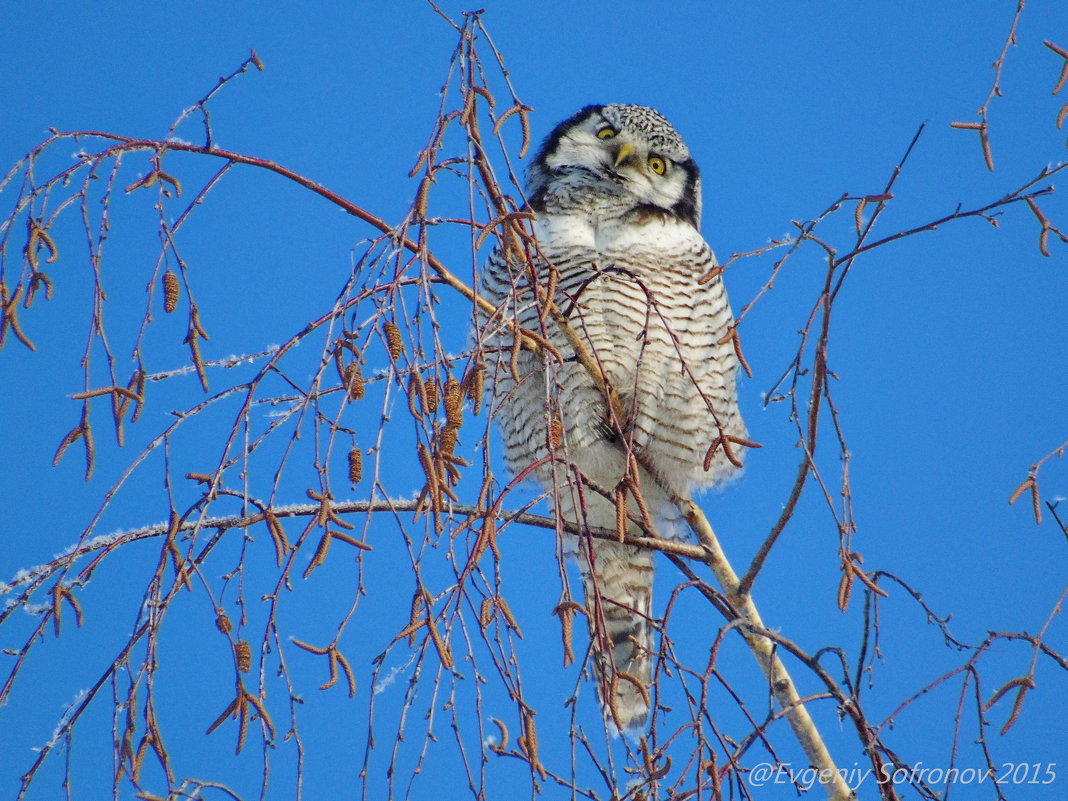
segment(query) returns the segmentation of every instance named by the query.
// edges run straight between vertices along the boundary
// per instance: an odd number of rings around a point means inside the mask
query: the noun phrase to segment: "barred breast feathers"
[[[536,281],[545,288],[549,283],[549,262],[556,269],[556,305],[571,314],[573,324],[602,365],[611,383],[623,396],[643,398],[634,421],[638,443],[660,459],[661,473],[673,491],[687,496],[694,487],[710,485],[733,471],[721,453],[706,473],[703,469],[704,454],[722,426],[730,435],[745,436],[733,399],[737,360],[732,347],[718,342],[733,319],[719,278],[702,285],[697,281],[715,262],[711,249],[689,223],[671,218],[648,217],[638,224],[629,223],[626,210],[601,208],[601,214],[591,215],[576,202],[573,213],[541,214],[535,224],[536,237],[546,261],[536,265]],[[525,267],[507,264],[498,252],[487,263],[481,291],[507,316],[525,327],[538,327],[539,311]],[[588,426],[599,413],[589,377],[567,367],[556,375],[582,384],[566,394],[582,403],[594,403],[594,408],[572,413]],[[561,332],[550,326],[541,332],[564,354],[570,350]],[[545,420],[533,421],[529,408],[521,420],[512,418],[513,424],[544,428]],[[532,383],[539,383],[532,372],[539,369],[524,357],[521,361]],[[547,395],[543,380],[535,391],[543,410]],[[496,343],[510,348],[515,336],[506,332]],[[529,440],[521,431],[511,431],[512,439]],[[606,206],[603,195],[593,202]]]

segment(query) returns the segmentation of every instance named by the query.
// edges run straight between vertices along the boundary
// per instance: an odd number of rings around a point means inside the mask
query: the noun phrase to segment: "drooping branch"
[[[212,516],[194,520],[186,520],[175,526],[170,523],[161,523],[95,537],[71,547],[49,562],[31,570],[22,571],[8,582],[0,582],[0,596],[21,588],[35,589],[44,580],[70,565],[73,561],[132,543],[167,536],[181,536],[201,531],[239,529],[266,522],[269,516],[279,520],[314,517],[322,511],[322,503],[273,506],[261,505],[263,510],[253,514]],[[613,529],[584,528],[546,516],[500,508],[496,513],[497,531],[510,524],[520,524],[554,531],[561,526],[572,534],[589,534],[598,539],[619,542],[619,533]],[[372,501],[341,500],[328,502],[330,510],[337,515],[416,513],[424,512],[425,502],[417,499],[381,499]],[[705,562],[708,553],[700,546],[671,540],[627,535],[623,541],[631,546],[647,548],[697,562]],[[448,513],[467,519],[467,525],[485,518],[491,510],[471,504],[455,503],[447,506]],[[10,613],[9,609],[0,614],[0,622]]]

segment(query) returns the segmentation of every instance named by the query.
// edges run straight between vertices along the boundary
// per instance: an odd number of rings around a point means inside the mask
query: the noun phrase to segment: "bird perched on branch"
[[[529,471],[547,489],[557,516],[573,532],[566,541],[582,572],[598,695],[607,718],[623,731],[647,725],[655,648],[652,610],[653,550],[590,536],[590,530],[615,530],[619,538],[651,535],[666,538],[686,536],[676,501],[723,480],[742,465],[746,431],[738,410],[735,379],[738,364],[731,311],[712,250],[700,235],[701,195],[699,171],[680,135],[662,115],[648,107],[615,104],[587,106],[552,130],[527,170],[527,194],[536,244],[515,239],[494,251],[483,269],[480,292],[497,310],[479,320],[481,344],[488,356],[495,417],[502,432],[507,464],[514,473]],[[517,326],[538,336],[553,348],[517,349]]]

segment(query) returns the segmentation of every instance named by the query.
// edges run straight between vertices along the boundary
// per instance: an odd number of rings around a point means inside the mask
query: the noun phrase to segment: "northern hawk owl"
[[[732,315],[712,250],[700,235],[701,197],[699,171],[680,135],[662,115],[647,106],[589,105],[558,125],[548,136],[527,171],[527,195],[535,237],[494,251],[483,270],[479,293],[497,308],[478,322],[494,391],[494,414],[502,433],[509,470],[538,479],[569,534],[564,535],[583,576],[594,672],[606,717],[622,729],[638,729],[648,723],[656,622],[652,614],[653,551],[589,536],[589,529],[627,530],[628,535],[670,538],[686,536],[674,498],[687,500],[695,489],[722,481],[739,467],[746,431],[738,410],[735,382],[738,360],[731,337]],[[519,348],[516,329],[531,331],[551,348]],[[560,320],[563,320],[591,358],[581,359]]]

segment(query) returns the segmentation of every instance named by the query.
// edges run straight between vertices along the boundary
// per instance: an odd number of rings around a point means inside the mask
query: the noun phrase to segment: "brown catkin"
[[[550,422],[548,434],[549,445],[552,450],[557,450],[560,446],[562,441],[563,429],[562,423],[558,417],[554,416]]]
[[[484,391],[484,384],[485,368],[482,366],[477,366],[473,372],[467,390],[467,396],[473,403],[473,412],[476,416],[480,413]]]
[[[202,387],[205,392],[209,390],[203,360],[200,352],[198,336],[195,331],[190,331],[185,340],[190,347],[191,354],[191,358]]]
[[[503,722],[496,718],[491,718],[492,722],[499,728],[499,743],[495,746],[490,745],[490,749],[499,752],[503,752],[507,749],[509,740],[509,731]]]
[[[447,426],[440,431],[437,441],[437,448],[438,452],[444,455],[452,456],[458,441],[458,429],[454,426]]]
[[[409,628],[421,619],[428,619],[430,611],[430,604],[422,589],[418,589],[412,597]],[[412,632],[409,636],[409,646],[413,646],[415,641],[414,628]],[[424,608],[426,612],[424,615]]]
[[[459,381],[451,376],[446,383],[444,391],[444,403],[447,426],[459,428],[462,423],[463,392]]]
[[[1036,523],[1040,525],[1042,521],[1040,497],[1037,485],[1037,481],[1032,481],[1030,489],[1031,489],[1031,493],[1033,512]]]
[[[564,652],[564,668],[575,662],[575,658],[572,646],[573,632],[573,611],[569,609],[564,609],[558,606],[556,611],[560,612],[559,613]]]
[[[438,473],[433,459],[430,452],[423,443],[419,443],[417,447],[417,451],[420,464],[427,478],[427,492],[434,504],[434,508],[438,509],[438,498],[440,491],[438,487]]]
[[[391,360],[395,361],[404,353],[403,343],[400,331],[396,323],[389,321],[384,324],[384,329],[387,342],[388,352]]]
[[[333,538],[327,533],[321,537],[314,554],[303,574],[303,578],[307,579],[314,570],[316,568],[325,562],[329,549],[330,544]]]
[[[502,596],[498,596],[496,600],[496,605],[500,610],[509,626],[513,629],[520,638],[523,636],[517,622],[506,601]]]
[[[362,451],[357,447],[353,447],[348,454],[348,474],[351,484],[355,485],[361,482],[362,476]]]
[[[235,644],[235,651],[239,672],[248,673],[251,668],[251,650],[248,641],[241,640]]]
[[[843,573],[838,587],[837,598],[837,604],[840,611],[844,612],[847,610],[851,596],[853,583],[853,571],[847,568]]]
[[[349,399],[353,401],[357,401],[363,398],[365,394],[365,385],[360,365],[358,361],[353,361],[345,368],[346,386]]]
[[[863,213],[867,202],[867,198],[861,198],[858,202],[854,211],[854,223],[856,231],[858,235],[862,234],[864,222]]]
[[[430,638],[438,653],[440,659],[444,668],[448,670],[454,666],[454,658],[448,643],[440,634],[437,630],[432,617],[427,617],[427,627]]]
[[[435,414],[439,406],[440,396],[437,380],[433,378],[429,378],[425,383],[426,407],[426,411],[430,414]]]
[[[286,555],[289,553],[291,547],[286,537],[284,528],[276,516],[269,510],[265,510],[265,516],[267,525],[276,553],[276,566],[282,567]]]
[[[520,749],[527,757],[532,767],[537,770],[543,781],[547,779],[547,774],[540,761],[537,735],[533,713],[525,712],[523,718],[523,736],[519,741]]]
[[[236,753],[239,755],[244,745],[246,739],[249,720],[250,716],[247,711],[248,702],[247,699],[247,693],[242,692],[238,694],[236,701],[236,710],[235,714],[239,723],[239,728],[237,740]]]
[[[484,629],[487,627],[492,620],[494,607],[493,598],[486,598],[481,602],[479,617],[480,626]]]
[[[220,612],[216,618],[216,626],[221,633],[225,634],[232,630],[232,623],[229,618],[224,612]]]
[[[177,275],[169,269],[163,274],[164,300],[164,309],[167,314],[171,313],[176,310],[180,296],[180,287]]]
[[[627,491],[624,485],[619,485],[614,492],[614,497],[616,516],[616,531],[618,539],[622,543],[625,539],[628,526],[628,516],[626,495]]]
[[[979,130],[981,145],[986,165],[989,171],[994,171],[994,163],[988,133],[987,123],[984,120]]]
[[[409,409],[413,417],[421,420],[427,409],[426,388],[421,373],[417,370],[413,370],[410,375],[408,384],[407,393]]]

